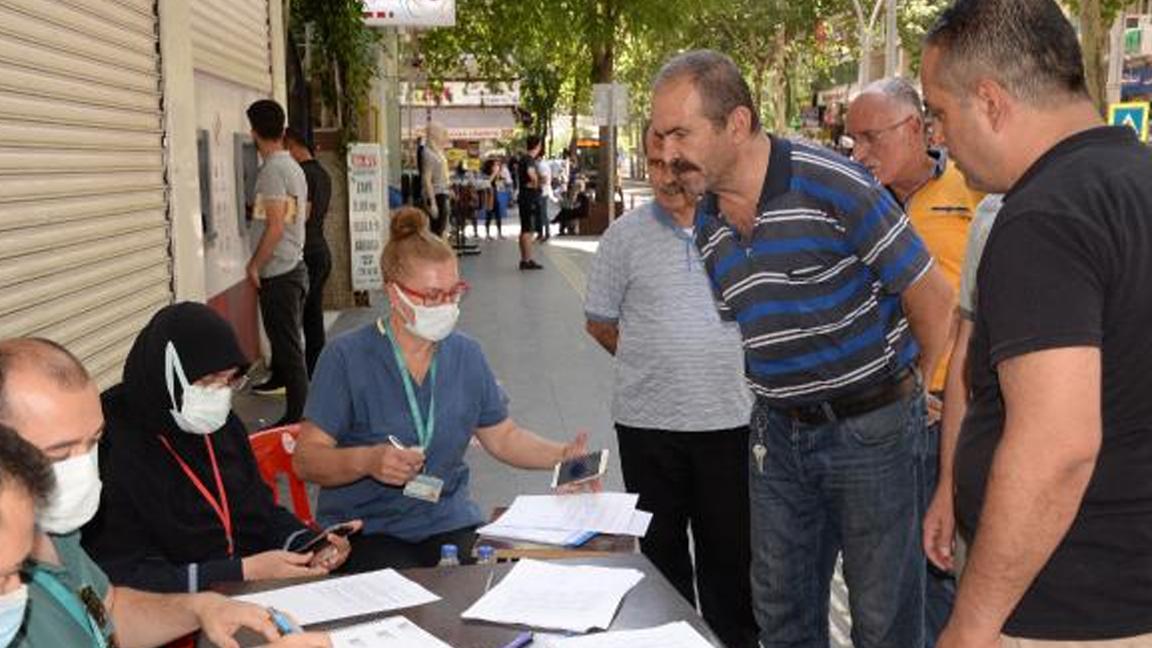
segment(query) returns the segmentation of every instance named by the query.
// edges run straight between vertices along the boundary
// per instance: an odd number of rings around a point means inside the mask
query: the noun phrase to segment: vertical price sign
[[[382,289],[379,261],[386,235],[382,148],[378,143],[354,143],[349,145],[347,162],[351,275],[354,292]]]

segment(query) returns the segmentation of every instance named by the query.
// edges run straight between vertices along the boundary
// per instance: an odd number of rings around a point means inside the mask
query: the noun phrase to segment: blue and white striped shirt
[[[744,241],[719,212],[717,196],[706,195],[697,213],[696,242],[708,273],[722,317],[739,322],[745,347],[747,377],[755,394],[775,406],[793,406],[830,400],[880,381],[912,363],[920,352],[903,311],[900,294],[929,270],[933,261],[898,204],[866,169],[828,150],[772,137],[772,151],[751,240]]]

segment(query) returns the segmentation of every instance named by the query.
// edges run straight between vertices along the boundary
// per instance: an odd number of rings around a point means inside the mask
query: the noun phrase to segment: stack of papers
[[[441,641],[404,617],[398,616],[338,630],[329,633],[333,648],[452,648],[447,644]]]
[[[702,636],[687,622],[681,621],[647,629],[609,632],[577,637],[542,637],[538,634],[534,643],[538,643],[544,648],[714,648],[714,646]]]
[[[636,509],[639,495],[624,493],[590,493],[567,495],[519,496],[502,516],[493,523],[479,529],[478,533],[483,536],[565,546],[578,546],[597,533],[644,536],[651,521],[652,514]]]
[[[503,580],[462,614],[463,618],[573,632],[586,632],[594,628],[608,629],[623,598],[643,577],[643,573],[634,569],[560,565],[525,559],[518,562]]]
[[[386,569],[356,575],[329,579],[236,597],[238,600],[276,609],[289,614],[301,625],[308,625],[396,609],[418,606],[440,600],[436,595],[392,569]]]

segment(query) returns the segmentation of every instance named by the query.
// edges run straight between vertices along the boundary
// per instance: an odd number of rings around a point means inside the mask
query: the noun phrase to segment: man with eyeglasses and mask
[[[236,602],[214,593],[178,594],[153,594],[110,585],[106,576],[81,547],[78,529],[96,514],[101,492],[96,449],[103,432],[103,420],[97,388],[82,365],[64,348],[47,340],[29,338],[0,341],[0,423],[11,428],[48,458],[55,483],[53,494],[36,515],[36,525],[29,557],[21,569],[27,581],[27,614],[11,645],[21,648],[65,647],[158,646],[200,629],[219,648],[237,648],[233,635],[245,627],[273,642],[281,637],[268,611],[260,606]],[[323,635],[302,635],[288,638],[289,643],[276,646],[319,647],[330,645]],[[4,524],[19,521],[6,504],[0,514]]]
[[[908,80],[895,77],[871,83],[851,102],[846,119],[846,134],[854,140],[853,158],[870,170],[903,207],[913,227],[920,236],[954,291],[959,289],[970,225],[983,194],[967,188],[965,178],[943,151],[929,147],[929,135],[920,94]],[[946,356],[938,365],[933,376],[927,377],[929,422],[925,432],[923,497],[926,508],[937,489],[938,474],[944,475],[941,497],[951,497],[951,462],[941,470],[941,413],[948,364]],[[930,566],[926,594],[926,646],[931,647],[949,617],[956,583],[947,572]],[[950,320],[948,349],[953,348],[958,320],[954,315]],[[953,438],[946,440],[950,447],[956,443]]]

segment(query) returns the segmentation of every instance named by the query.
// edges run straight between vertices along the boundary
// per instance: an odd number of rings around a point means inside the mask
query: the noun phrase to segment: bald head
[[[32,337],[4,340],[0,341],[0,422],[8,420],[10,406],[8,388],[14,373],[27,371],[36,373],[64,389],[78,390],[88,385],[92,381],[87,371],[77,358],[64,347],[50,340]]]
[[[0,424],[8,425],[54,461],[90,451],[102,434],[103,422],[98,390],[81,363],[65,348],[49,340],[34,338],[21,338],[0,341]]]

